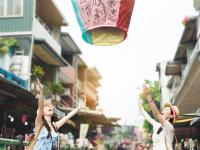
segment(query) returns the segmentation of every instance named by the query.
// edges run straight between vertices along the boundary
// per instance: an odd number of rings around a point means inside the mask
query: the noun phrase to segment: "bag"
[[[38,133],[34,133],[30,135],[31,137],[30,138],[30,142],[29,140],[28,146],[26,146],[25,150],[33,150],[34,146],[36,142],[40,132],[42,128],[43,124],[41,124],[40,129],[39,127]]]

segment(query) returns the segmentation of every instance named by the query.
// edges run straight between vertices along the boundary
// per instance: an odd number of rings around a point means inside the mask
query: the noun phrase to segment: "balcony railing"
[[[7,150],[8,148],[11,149],[8,147],[18,146],[17,150],[18,149],[24,149],[22,148],[28,144],[28,142],[24,141],[17,140],[13,139],[0,138],[0,149],[3,150]],[[71,146],[68,144],[64,145],[60,145],[60,147],[59,145],[60,149],[65,150],[82,150],[86,148],[83,147],[79,148],[75,146]],[[15,147],[14,149],[16,149]]]
[[[12,73],[7,71],[2,68],[0,68],[0,75],[4,77],[8,80],[19,85],[20,86],[24,88],[27,88],[27,81],[24,80]]]
[[[75,69],[71,67],[60,67],[59,72],[59,80],[63,83],[67,84],[71,84],[75,83]]]
[[[53,36],[53,34],[51,30],[49,28],[39,16],[36,16],[37,19],[43,26],[49,33],[50,34]]]
[[[44,40],[51,46],[54,51],[56,51],[60,56],[61,54],[61,48],[60,44],[56,41],[53,35],[53,34],[46,24],[40,19],[37,16],[34,20],[33,27],[33,32],[34,38],[42,40]]]

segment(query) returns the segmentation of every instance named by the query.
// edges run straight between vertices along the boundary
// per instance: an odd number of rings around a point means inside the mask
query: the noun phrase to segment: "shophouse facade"
[[[5,49],[1,47],[0,56],[0,104],[1,112],[0,119],[3,120],[0,124],[0,128],[9,127],[13,131],[6,134],[13,139],[16,129],[22,128],[24,126],[28,127],[26,131],[22,130],[18,131],[20,133],[31,132],[34,125],[34,118],[37,106],[37,100],[35,96],[39,89],[32,78],[34,65],[42,68],[45,75],[40,78],[46,89],[46,97],[55,100],[55,106],[61,106],[67,108],[74,108],[78,106],[79,102],[79,98],[83,98],[84,103],[88,109],[96,110],[96,106],[98,105],[98,94],[97,87],[100,86],[99,81],[101,77],[98,71],[94,68],[88,67],[84,61],[80,58],[81,51],[71,36],[67,33],[62,33],[61,28],[68,25],[65,19],[56,4],[54,0],[3,0],[0,4],[0,41],[11,39],[16,41],[16,45],[13,49],[7,46],[8,50],[4,51]],[[64,89],[63,93],[56,93],[48,89],[50,84],[52,86],[60,84]]]
[[[200,99],[199,101],[200,94],[199,90],[200,86],[200,49],[199,45],[200,39],[199,41],[200,29],[200,19],[199,15],[195,16],[185,17],[183,21],[184,29],[181,37],[176,51],[173,59],[166,62],[161,62],[157,64],[156,70],[158,71],[161,85],[162,104],[168,101],[179,107],[181,115],[178,119],[175,124],[175,128],[179,141],[187,139],[192,139],[194,143],[199,143],[200,138],[199,135],[200,131],[197,116],[198,115],[197,111],[200,107]],[[199,7],[200,1],[194,1],[195,9],[199,11]],[[196,124],[192,123],[192,119],[196,119],[197,123]]]

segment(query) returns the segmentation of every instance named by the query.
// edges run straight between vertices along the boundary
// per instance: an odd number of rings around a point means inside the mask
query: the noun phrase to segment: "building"
[[[200,32],[200,16],[193,16],[191,17],[187,17],[183,20],[184,26],[185,26],[176,51],[173,60],[165,62],[158,63],[156,68],[159,74],[161,85],[162,100],[165,100],[161,103],[164,103],[166,99],[170,101],[179,107],[181,115],[176,123],[175,122],[176,131],[179,141],[182,139],[191,138],[195,140],[199,141],[200,139],[199,135],[200,129],[198,125],[193,126],[191,120],[198,115],[197,111],[200,107],[200,99],[199,101],[200,94],[199,90],[200,86],[200,56],[199,38]],[[200,4],[199,0],[194,1],[195,9],[199,11],[198,4]]]
[[[34,121],[37,104],[37,100],[34,96],[38,93],[38,88],[34,81],[33,75],[35,75],[35,72],[39,72],[38,77],[41,75],[41,80],[45,87],[45,93],[46,97],[53,99],[54,103],[57,108],[61,107],[65,109],[69,108],[72,109],[76,107],[79,103],[79,98],[83,97],[87,108],[96,111],[96,107],[98,104],[98,94],[97,87],[100,86],[99,81],[101,77],[97,69],[88,67],[84,61],[80,58],[81,51],[77,45],[68,33],[62,33],[61,28],[68,25],[65,19],[56,4],[54,0],[4,0],[0,5],[0,86],[0,106],[1,110],[0,117],[1,120],[0,127],[5,130],[4,134],[12,138],[16,133],[16,128],[18,133],[23,134],[31,132],[34,125]],[[22,126],[26,126],[26,130],[21,130]],[[103,114],[99,113],[101,115],[96,115],[96,119]],[[11,41],[14,45],[8,45]],[[102,122],[97,122],[101,124]]]

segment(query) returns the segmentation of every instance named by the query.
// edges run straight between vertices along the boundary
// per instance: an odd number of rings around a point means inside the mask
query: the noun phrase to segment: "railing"
[[[36,39],[40,39],[45,41],[49,44],[52,49],[60,55],[61,55],[61,46],[53,34],[52,29],[51,31],[47,25],[45,25],[45,23],[40,19],[37,18],[39,17],[35,18],[34,17],[33,30],[33,35]]]
[[[63,83],[68,84],[74,84],[75,82],[76,73],[74,68],[70,67],[60,67],[59,72],[59,78]]]
[[[53,33],[49,28],[40,17],[36,15],[37,20],[42,24],[42,25],[49,33],[50,34],[53,36]]]
[[[20,86],[24,88],[27,88],[27,82],[14,74],[5,70],[1,68],[0,69],[0,74],[2,75],[8,80],[12,82],[16,83]]]
[[[28,142],[24,141],[17,140],[13,139],[0,138],[0,150],[7,150],[11,148],[9,147],[13,147],[15,146],[20,148],[18,149],[24,149],[22,148],[28,144]],[[60,150],[83,150],[87,149],[83,147],[81,148],[79,148],[75,146],[73,146],[73,147],[67,144],[66,145],[62,145],[60,146]],[[91,148],[90,150],[92,150]]]
[[[20,149],[22,149],[23,145],[24,146],[28,144],[28,142],[17,140],[12,139],[0,138],[0,150],[5,150],[9,149],[9,147],[13,146],[11,147],[15,146],[16,148],[16,146],[21,147]]]

